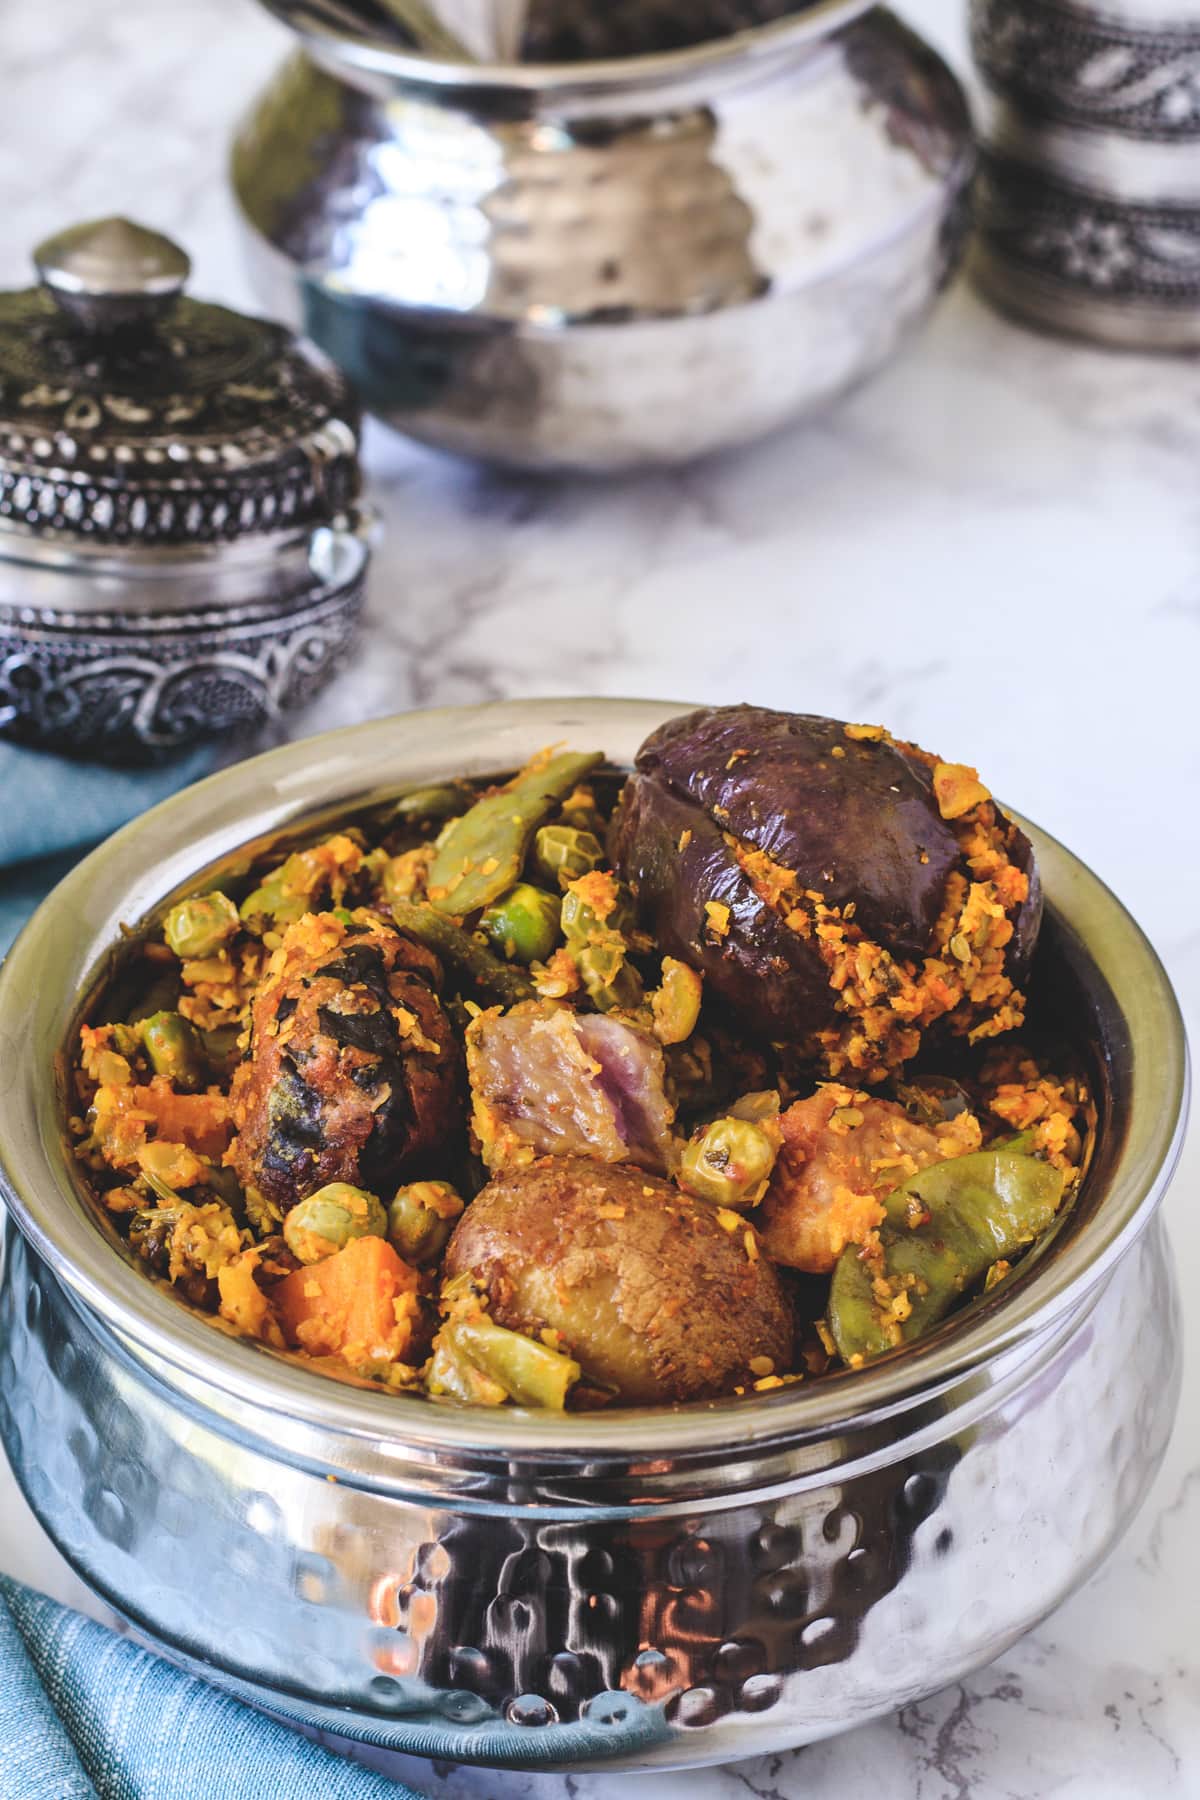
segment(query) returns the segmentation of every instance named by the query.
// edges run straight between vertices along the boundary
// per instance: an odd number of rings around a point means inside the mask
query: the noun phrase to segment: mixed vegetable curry
[[[1084,1078],[1059,1052],[1051,1063],[1022,1035],[1042,902],[1032,847],[974,773],[874,728],[744,706],[699,710],[655,730],[624,780],[595,755],[548,749],[514,777],[490,788],[453,779],[291,853],[246,881],[178,901],[155,938],[140,944],[81,1036],[74,1133],[97,1196],[147,1273],[222,1326],[346,1379],[469,1402],[578,1409],[757,1392],[864,1362],[911,1342],[1006,1274],[1052,1227],[1080,1183],[1090,1109]]]

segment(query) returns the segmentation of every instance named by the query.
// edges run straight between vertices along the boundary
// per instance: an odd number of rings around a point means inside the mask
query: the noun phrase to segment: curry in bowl
[[[148,1275],[220,1325],[344,1379],[455,1402],[577,1410],[751,1393],[853,1367],[912,1343],[1044,1245],[1078,1192],[1094,1114],[1080,1056],[1038,1022],[1030,978],[1042,911],[1033,849],[975,774],[871,727],[745,706],[699,710],[658,727],[625,775],[593,755],[549,749],[494,786],[451,779],[329,833],[231,885],[186,896],[137,944],[81,1031],[71,1131],[95,1195]]]

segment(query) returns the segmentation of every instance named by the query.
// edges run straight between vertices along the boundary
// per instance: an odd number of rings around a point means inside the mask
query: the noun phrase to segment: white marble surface
[[[1001,322],[960,286],[904,359],[825,422],[723,463],[609,486],[518,482],[467,471],[372,431],[368,466],[389,531],[373,575],[369,653],[292,730],[312,729],[410,705],[571,691],[739,698],[874,720],[980,766],[997,790],[1072,844],[1133,907],[1168,960],[1195,1028],[1200,1017],[1200,740],[1196,728],[1200,643],[1200,364],[1109,355],[1033,337]],[[1165,1467],[1142,1516],[1103,1572],[1045,1626],[969,1682],[844,1738],[769,1761],[655,1778],[512,1776],[411,1765],[413,1785],[444,1800],[736,1800],[851,1800],[885,1794],[928,1800],[1117,1800],[1200,1795],[1200,1333],[1192,1330],[1181,1420]],[[197,292],[248,303],[221,171],[230,125],[285,40],[247,0],[5,0],[0,38],[0,283],[24,282],[28,247],[49,228],[121,208],[183,237],[195,258]],[[0,1563],[70,1599],[78,1593],[9,1488],[0,1492]],[[1194,1135],[1167,1207],[1186,1293],[1200,1293],[1200,1148]],[[952,0],[912,0],[908,10],[961,65],[963,23]]]

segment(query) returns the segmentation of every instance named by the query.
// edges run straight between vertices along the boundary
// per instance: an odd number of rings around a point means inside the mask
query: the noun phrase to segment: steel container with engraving
[[[119,218],[67,230],[35,251],[39,287],[0,295],[0,734],[24,743],[117,760],[142,759],[260,723],[313,693],[348,649],[361,609],[368,547],[359,491],[357,407],[337,370],[276,324],[182,296],[190,261],[171,241]]]
[[[1071,853],[1031,826],[1048,898],[1038,988],[1086,1041],[1100,1117],[1095,1153],[1078,1201],[1047,1252],[915,1346],[866,1368],[735,1401],[565,1416],[441,1403],[349,1387],[213,1327],[147,1279],[89,1197],[67,1141],[65,1070],[76,1028],[127,927],[147,930],[202,873],[227,879],[265,849],[449,775],[509,771],[547,742],[602,749],[620,767],[672,708],[645,701],[527,702],[404,716],[285,747],[191,788],[119,833],[60,884],[0,969],[0,1184],[10,1208],[0,1300],[0,1434],[29,1503],[70,1563],[148,1642],[187,1668],[303,1729],[388,1749],[518,1768],[669,1767],[774,1751],[848,1728],[967,1676],[1052,1610],[1096,1568],[1132,1519],[1164,1453],[1178,1398],[1180,1341],[1176,1280],[1157,1208],[1177,1156],[1185,1106],[1186,1052],[1177,1004],[1154,952],[1116,899]],[[20,1020],[21,1054],[2,1038]]]
[[[972,50],[982,86],[982,149],[974,271],[982,288],[999,306],[1039,325],[1123,347],[1177,351],[1200,348],[1200,2],[1194,0],[970,0]]]

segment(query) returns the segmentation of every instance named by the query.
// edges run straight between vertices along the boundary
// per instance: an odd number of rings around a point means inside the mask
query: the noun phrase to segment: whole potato
[[[742,1220],[728,1232],[712,1204],[689,1198],[667,1181],[626,1165],[604,1165],[582,1158],[549,1158],[495,1178],[472,1202],[454,1230],[443,1265],[446,1279],[469,1274],[486,1290],[495,1322],[535,1336],[546,1327],[559,1331],[590,1382],[611,1388],[626,1404],[662,1403],[716,1395],[790,1366],[793,1326],[790,1307],[773,1266],[757,1252],[757,1240]]]
[[[609,849],[615,864],[636,892],[642,919],[662,949],[704,971],[708,992],[719,997],[748,1030],[791,1044],[828,1034],[821,1050],[832,1072],[850,1066],[874,1080],[914,1055],[922,1028],[945,1014],[956,1029],[1002,1029],[1019,1022],[1012,986],[1028,973],[1041,915],[1041,893],[1031,846],[968,769],[945,763],[876,729],[745,705],[700,710],[665,723],[645,741],[611,824]],[[997,906],[983,972],[969,961],[976,948],[959,915],[968,901]],[[875,959],[869,968],[848,954],[864,944]],[[849,951],[839,964],[830,936],[842,935]],[[946,975],[927,972],[926,959],[945,964]],[[982,866],[989,856],[997,864],[996,878]]]

